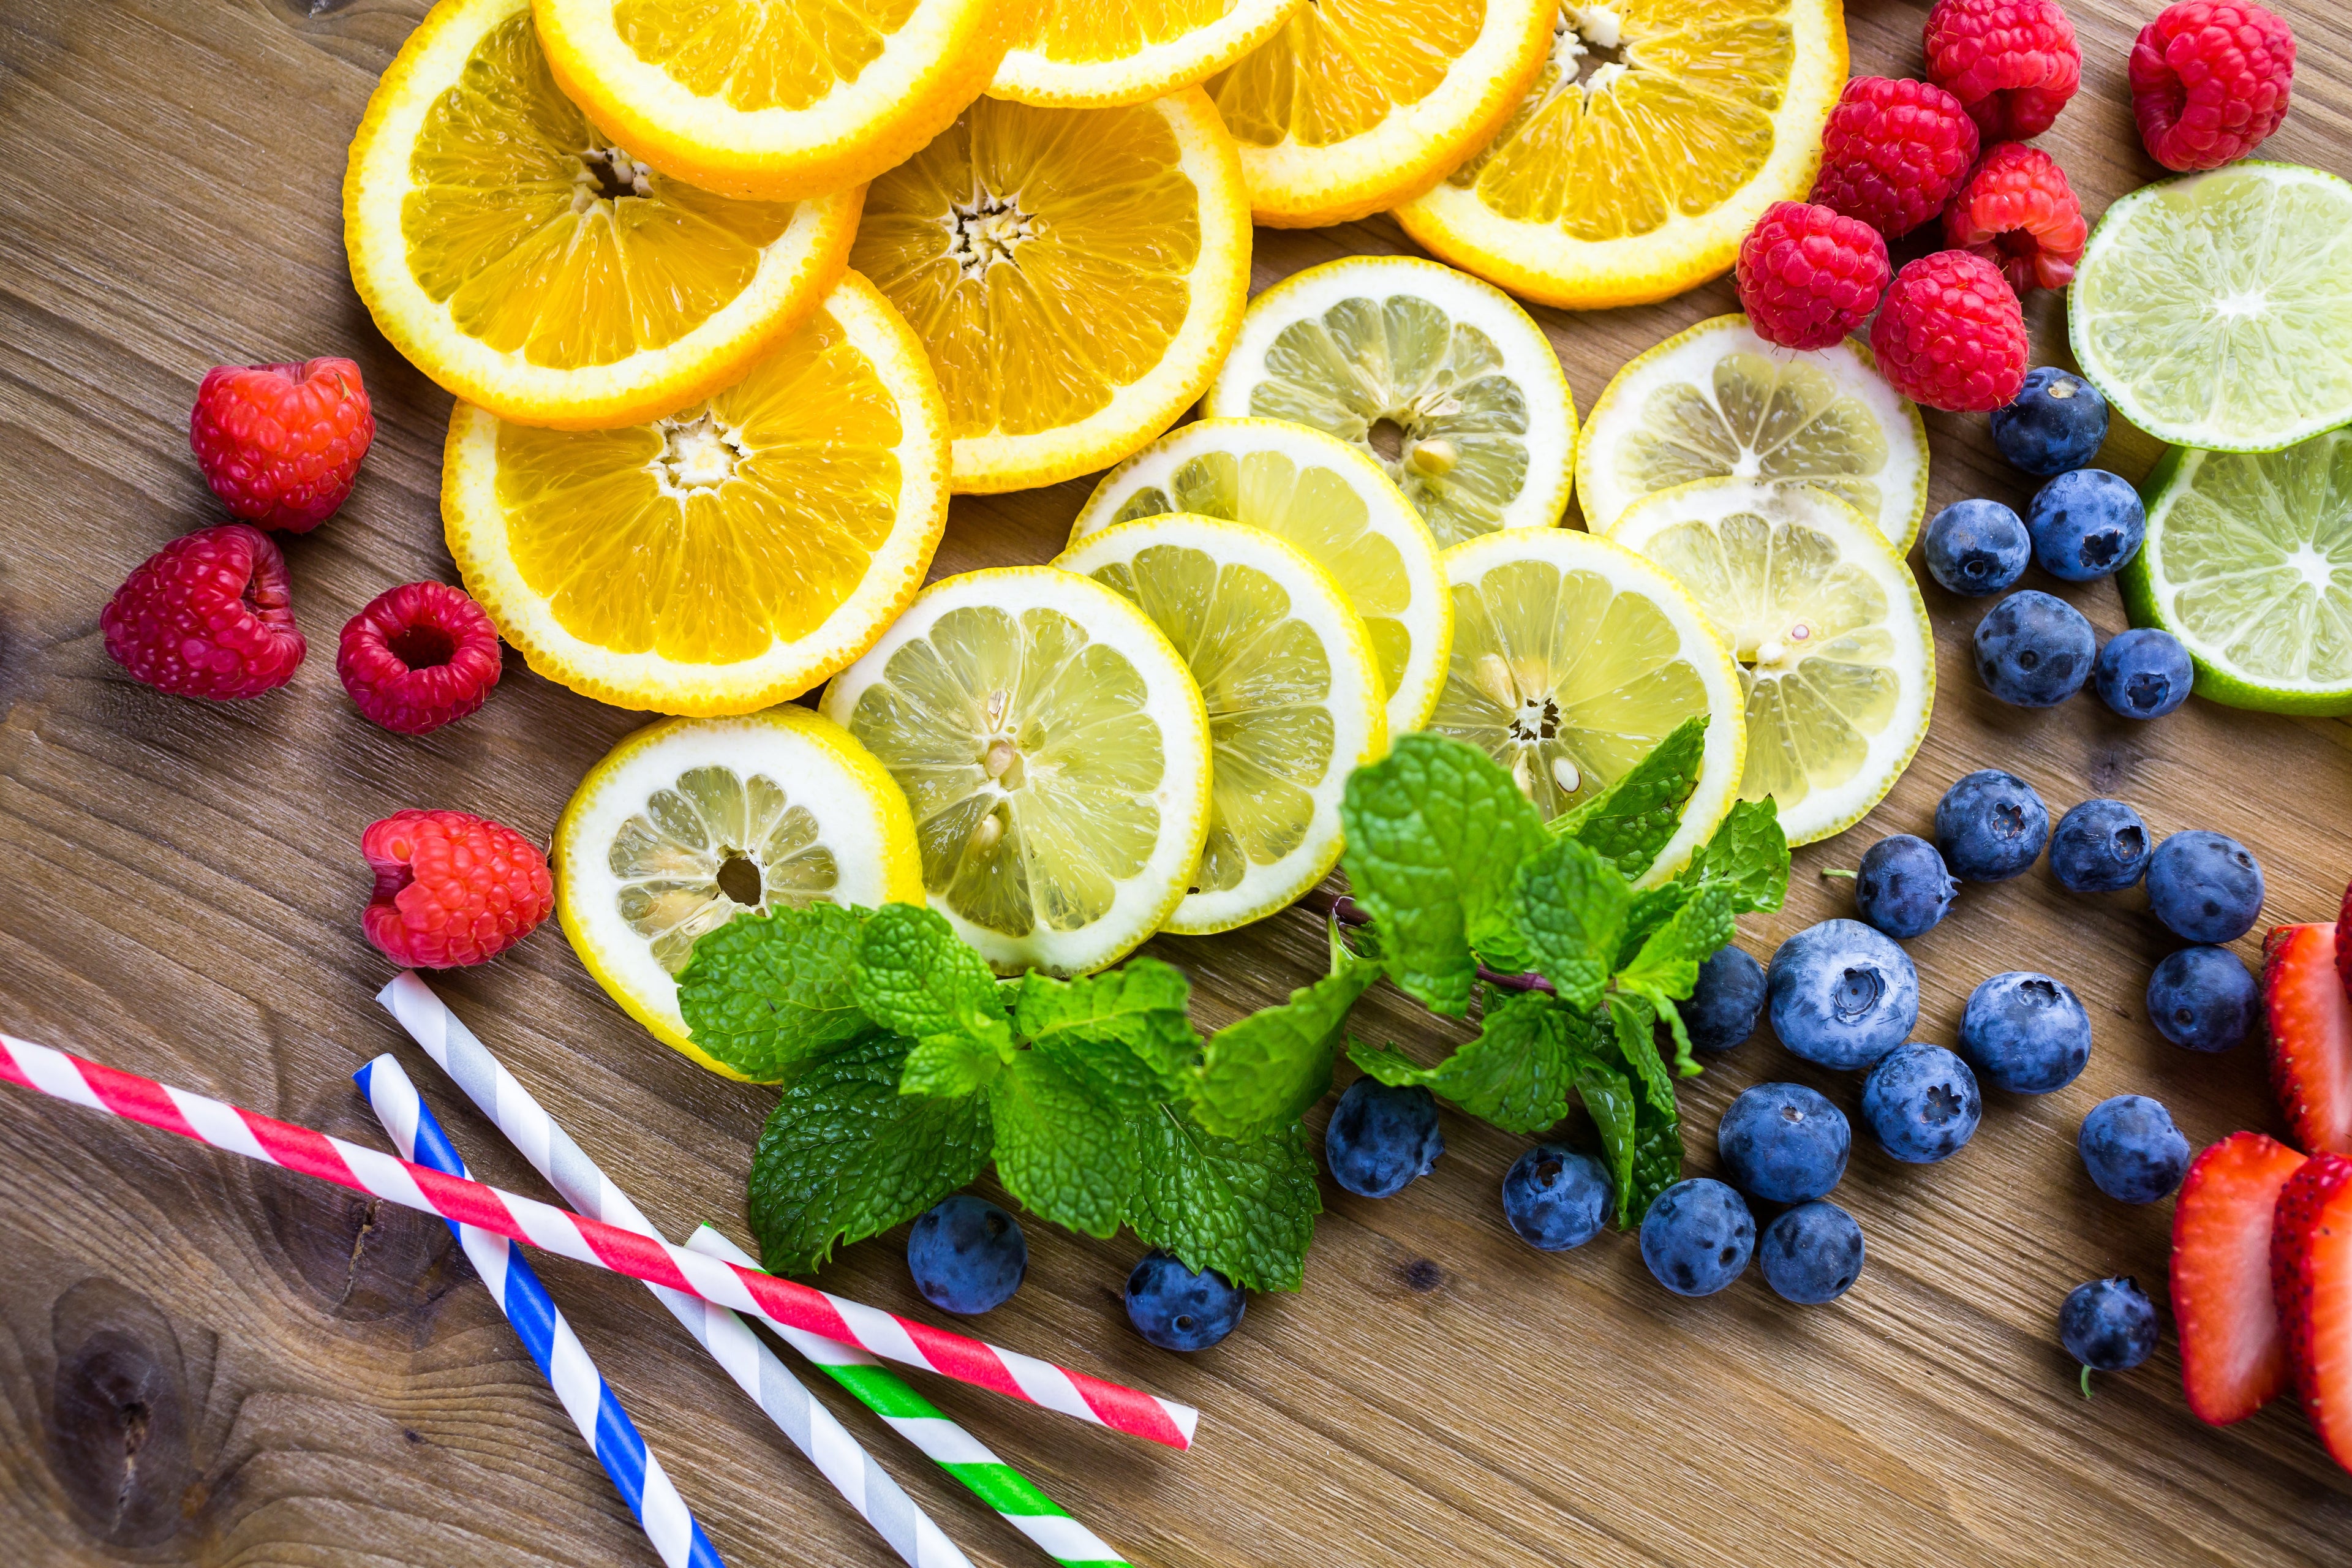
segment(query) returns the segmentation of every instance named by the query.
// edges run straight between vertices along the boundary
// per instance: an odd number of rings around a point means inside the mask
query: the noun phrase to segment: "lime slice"
[[[2159,439],[2188,447],[2232,451],[2275,451],[2352,419],[2352,184],[2318,170],[2282,163],[2242,163],[2147,185],[2110,205],[2089,241],[2069,294],[2070,340],[2078,363],[2119,414]]]
[[[2333,715],[2352,712],[2352,429],[2331,431],[2275,453],[2238,455],[2175,447],[2149,476],[2147,542],[2118,577],[2134,625],[2160,627],[2179,637],[2195,663],[2197,694],[2231,706],[2268,712]]]

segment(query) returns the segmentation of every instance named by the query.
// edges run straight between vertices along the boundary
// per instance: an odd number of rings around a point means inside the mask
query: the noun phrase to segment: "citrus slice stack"
[[[1329,872],[1342,850],[1339,802],[1349,771],[1386,752],[1381,683],[1363,626],[1330,576],[1285,542],[1246,525],[1175,512],[1097,531],[1053,563],[1131,598],[1168,637],[1200,689],[1206,710],[1212,749],[1210,819],[1203,849],[1185,897],[1167,921],[1168,929],[1190,935],[1227,930],[1285,908]]]
[[[1444,181],[1396,212],[1406,231],[1434,254],[1536,301],[1579,310],[1664,300],[1729,268],[1747,231],[1770,202],[1805,199],[1819,166],[1821,132],[1845,83],[1849,53],[1839,0],[1601,0],[1555,12],[1549,57],[1500,132]]]
[[[1186,894],[1201,856],[1209,816],[1210,733],[1201,694],[1182,661],[1143,612],[1110,588],[1045,566],[987,569],[932,584],[865,657],[829,685],[821,710],[873,752],[904,793],[912,813],[928,900],[1000,972],[1087,973],[1118,961],[1161,926]]]
[[[1797,353],[1765,342],[1742,314],[1712,318],[1653,347],[1622,367],[1592,407],[1580,448],[1577,486],[1588,527],[1606,534],[1624,510],[1643,494],[1706,479],[1738,476],[1773,486],[1807,482],[1831,490],[1875,521],[1900,554],[1907,550],[1925,513],[1929,449],[1917,407],[1886,384],[1868,348],[1851,337],[1828,350]]]
[[[1073,548],[1115,524],[1176,511],[1238,521],[1278,537],[1328,572],[1366,627],[1385,697],[1387,728],[1393,736],[1423,726],[1436,699],[1451,636],[1451,603],[1437,551],[1419,516],[1369,457],[1328,436],[1286,422],[1265,419],[1203,419],[1178,428],[1103,478],[1070,531]]]
[[[740,378],[759,355],[814,308],[840,273],[858,213],[856,191],[803,202],[740,201],[714,195],[650,170],[587,119],[558,88],[539,48],[528,0],[443,0],[412,35],[379,84],[352,144],[344,193],[346,241],[353,284],[386,337],[423,372],[453,394],[508,419],[545,426],[595,429],[657,416]]]
[[[923,901],[914,837],[903,795],[874,758],[836,726],[805,709],[784,705],[757,715],[722,720],[672,720],[641,730],[620,743],[583,779],[557,826],[553,846],[560,921],[577,955],[614,1001],[658,1038],[711,1070],[739,1078],[746,1075],[696,1047],[678,1006],[676,982],[698,938],[743,912],[827,901],[856,906]]]
[[[734,386],[662,418],[604,432],[560,432],[511,424],[461,402],[453,411],[444,465],[443,510],[447,544],[469,590],[535,670],[584,695],[620,706],[699,716],[750,712],[807,690],[856,658],[917,593],[944,525],[948,499],[946,421],[919,342],[867,282],[847,274],[816,311]]]
[[[1610,537],[1668,571],[1696,599],[1741,664],[1748,742],[1741,798],[1776,800],[1781,828],[1793,846],[1825,837],[1858,822],[1893,787],[1927,734],[1934,695],[1934,637],[1917,585],[1899,555],[1866,517],[1822,490],[1733,479],[1703,481],[1643,497],[1622,513]]]
[[[1357,447],[1380,462],[1444,547],[1496,529],[1554,525],[1570,496],[1578,438],[1575,407],[1556,353],[1534,321],[1502,291],[1449,268],[1417,258],[1385,256],[1344,258],[1301,271],[1251,300],[1237,341],[1201,405],[1209,417],[1260,416],[1304,424]]]
[[[1299,8],[1303,0],[1034,0],[1034,17],[1005,55],[989,89],[992,96],[1040,107],[1108,107],[1144,102],[1207,79],[1263,43]]]
[[[652,167],[711,191],[761,199],[796,199],[849,189],[897,164],[932,138],[987,87],[1020,20],[1022,7],[982,0],[533,0],[541,37],[556,80],[595,122]]]
[[[1483,747],[1503,765],[1548,821],[1575,807],[1613,783],[1688,718],[1706,718],[1700,775],[1675,835],[1641,881],[1646,887],[1673,876],[1713,833],[1736,799],[1748,744],[1738,668],[1700,608],[1664,571],[1618,544],[1570,530],[1524,530],[1490,534],[1453,548],[1444,557],[1454,600],[1454,637],[1446,682],[1429,729]]]

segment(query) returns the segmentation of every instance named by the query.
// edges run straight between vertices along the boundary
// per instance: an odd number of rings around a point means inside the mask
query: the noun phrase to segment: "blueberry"
[[[1327,1126],[1326,1156],[1333,1177],[1345,1190],[1374,1199],[1392,1196],[1430,1170],[1444,1150],[1435,1101],[1430,1090],[1422,1086],[1391,1087],[1361,1076],[1342,1095]]]
[[[2184,647],[2172,634],[2154,628],[2137,628],[2116,635],[2101,648],[2094,665],[2093,684],[2099,700],[2114,711],[2126,718],[2147,720],[2170,713],[2183,704],[2191,692],[2195,669]]]
[[[1766,976],[1762,965],[1742,949],[1727,945],[1701,963],[1693,994],[1676,1006],[1694,1047],[1709,1052],[1726,1052],[1745,1042],[1753,1034],[1766,998]]]
[[[1746,1203],[1732,1187],[1715,1180],[1694,1177],[1669,1187],[1653,1202],[1640,1226],[1640,1249],[1644,1262],[1662,1285],[1675,1294],[1688,1297],[1709,1296],[1729,1286],[1747,1267],[1754,1247],[1756,1226]]]
[[[1864,1239],[1859,1224],[1844,1209],[1825,1201],[1811,1201],[1784,1211],[1763,1230],[1756,1252],[1768,1285],[1783,1299],[1797,1304],[1822,1304],[1843,1295],[1857,1279],[1864,1260]]]
[[[2218,946],[2197,946],[2173,952],[2157,965],[2147,988],[2147,1014],[2157,1030],[2169,1042],[2193,1050],[2214,1052],[2230,1050],[2248,1037],[2259,1014],[2260,995],[2257,982],[2239,957]]]
[[[2050,831],[2048,809],[2034,790],[2017,776],[1996,770],[1981,770],[1963,776],[1944,794],[1935,814],[1935,841],[1949,870],[1966,881],[2003,881],[2026,870],[2039,856]]]
[[[2011,465],[2035,476],[2053,476],[2084,467],[2099,450],[2108,429],[2109,411],[2103,395],[2084,380],[2053,366],[2031,369],[2015,401],[1990,413],[1991,434],[1997,449]]]
[[[2061,818],[2049,842],[2051,870],[2061,886],[2074,892],[2113,892],[2137,885],[2147,868],[2151,842],[2144,822],[2130,806],[2111,798],[2095,798],[2079,803]]]
[[[2263,900],[2265,882],[2257,859],[2238,841],[2213,831],[2191,830],[2172,835],[2158,845],[2149,861],[2146,882],[2151,912],[2173,932],[2189,942],[2209,944],[2227,942],[2242,935],[2255,924]]]
[[[2063,473],[2044,485],[2033,499],[2025,516],[2038,563],[2052,575],[2069,582],[2087,582],[2110,575],[2127,563],[2138,552],[2145,537],[2146,517],[2142,500],[2128,481],[2105,470],[2084,468]]]
[[[2089,621],[2073,606],[2045,592],[2021,589],[2000,602],[1979,623],[1974,633],[1974,656],[1978,672],[1988,691],[2003,702],[2025,708],[2048,708],[2063,702],[2080,689],[2092,673],[2096,642]]]
[[[1010,1299],[1023,1283],[1029,1256],[1019,1222],[1003,1207],[975,1196],[956,1194],[940,1202],[915,1219],[908,1243],[907,1260],[916,1288],[928,1301],[944,1310],[965,1315],[985,1313]]]
[[[2088,1396],[2090,1371],[2121,1371],[2137,1367],[2153,1352],[2158,1338],[2158,1323],[2154,1305],[2134,1279],[2121,1276],[2082,1284],[2068,1295],[2059,1313],[2060,1338],[2065,1350],[2084,1365],[2083,1392]]]
[[[2087,1014],[2070,988],[2048,975],[2007,971],[1986,979],[1974,989],[1965,1007],[1959,1033],[1959,1051],[1977,1073],[1995,1087],[2013,1092],[2041,1094],[2063,1087],[2082,1072],[2091,1049],[2092,1033]]]
[[[1919,1004],[1917,973],[1909,956],[1886,935],[1859,921],[1839,919],[1822,922],[1790,937],[1774,954],[1768,970],[1769,1010],[1775,1035],[1792,1054],[1821,1066],[1843,1069],[1867,1068],[1906,1040],[1916,1021]]]
[[[2078,1136],[2078,1151],[2095,1184],[2109,1197],[2126,1204],[2148,1204],[2170,1194],[2180,1184],[2191,1157],[2190,1146],[2161,1102],[2146,1096],[2127,1093],[2103,1100],[2085,1116]]]
[[[1982,1100],[1975,1075],[1965,1061],[1944,1047],[1916,1042],[1904,1045],[1881,1060],[1864,1080],[1861,1104],[1862,1118],[1886,1153],[1899,1161],[1915,1163],[1937,1163],[1958,1152],[1972,1137],[1981,1119]]]
[[[2003,591],[2015,583],[2032,559],[2032,539],[2023,522],[2011,507],[1988,500],[1967,500],[1944,508],[1928,522],[1924,540],[1924,560],[1933,578],[1950,592],[1969,596],[1981,596]]]
[[[1852,1144],[1848,1119],[1824,1096],[1806,1086],[1789,1082],[1755,1085],[1740,1094],[1725,1112],[1718,1126],[1718,1152],[1734,1185],[1749,1195],[1777,1203],[1800,1203],[1819,1197],[1836,1187],[1844,1172]]]
[[[1855,901],[1863,920],[1888,936],[1902,939],[1918,936],[1939,923],[1950,910],[1959,884],[1948,872],[1936,847],[1913,835],[1900,834],[1882,838],[1863,854],[1855,879]]]
[[[1171,1254],[1156,1250],[1140,1258],[1126,1282],[1125,1303],[1130,1321],[1146,1342],[1170,1351],[1192,1352],[1216,1345],[1239,1324],[1246,1308],[1246,1293],[1213,1269],[1194,1273]]]
[[[1507,1171],[1501,1186],[1506,1220],[1521,1238],[1538,1249],[1555,1251],[1579,1247],[1598,1233],[1613,1200],[1613,1182],[1607,1168],[1591,1156],[1557,1144],[1543,1144],[1525,1151]]]

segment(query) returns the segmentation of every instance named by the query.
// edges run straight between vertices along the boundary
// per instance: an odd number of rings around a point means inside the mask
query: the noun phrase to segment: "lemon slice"
[[[1251,237],[1238,161],[1211,104],[1195,88],[1138,107],[1047,110],[983,98],[924,150],[870,185],[852,262],[885,292],[928,347],[948,405],[958,491],[998,491],[1045,485],[1111,466],[1160,433],[1202,393],[1232,342],[1245,299]]]
[[[1591,408],[1580,450],[1577,485],[1588,527],[1608,534],[1623,510],[1643,494],[1705,479],[1729,477],[1757,479],[1769,486],[1803,482],[1828,489],[1875,521],[1899,554],[1908,551],[1926,510],[1929,461],[1925,426],[1917,407],[1886,384],[1868,347],[1851,337],[1825,351],[1796,353],[1769,344],[1736,313],[1706,321],[1651,348],[1622,368]]]
[[[1481,746],[1505,766],[1548,821],[1579,805],[1622,775],[1686,719],[1707,717],[1700,773],[1677,830],[1638,885],[1652,886],[1674,875],[1711,836],[1736,799],[1747,747],[1738,668],[1691,596],[1656,566],[1613,542],[1569,529],[1493,533],[1454,547],[1444,557],[1454,601],[1455,630],[1446,682],[1429,729]]]
[[[695,1047],[678,1007],[676,983],[698,938],[744,911],[827,901],[864,907],[924,901],[914,835],[904,798],[878,762],[835,724],[804,709],[784,706],[745,718],[663,721],[626,738],[584,776],[557,826],[552,850],[560,920],[586,970],[619,1005],[662,1041],[709,1069],[735,1079],[745,1076]]]
[[[1141,610],[1108,586],[1047,566],[983,569],[931,584],[866,655],[829,685],[821,710],[873,751],[909,801],[929,901],[1000,972],[1087,973],[1118,961],[1162,925],[1187,893],[1201,856],[1210,813],[1210,733],[1201,694],[1181,659]]]
[[[1052,563],[1103,584],[1135,602],[1165,635],[1190,669],[1205,702],[1212,746],[1211,811],[1205,844],[1186,897],[1167,921],[1167,930],[1205,935],[1255,920],[1290,904],[1328,873],[1343,848],[1339,807],[1348,772],[1385,753],[1387,742],[1381,682],[1365,628],[1331,577],[1290,545],[1247,525],[1175,512],[1097,531]]]
[[[751,712],[806,690],[856,658],[917,593],[944,526],[948,501],[945,419],[919,344],[868,283],[847,274],[817,310],[736,385],[659,420],[604,432],[554,432],[504,422],[462,402],[453,411],[444,462],[443,510],[447,544],[468,589],[537,672],[598,700],[662,712],[709,715]]]
[[[1436,700],[1451,636],[1451,602],[1439,556],[1425,524],[1374,463],[1361,452],[1319,432],[1275,419],[1206,419],[1181,426],[1115,469],[1099,483],[1071,528],[1070,545],[1076,546],[1114,524],[1170,512],[1186,512],[1242,522],[1279,538],[1327,571],[1365,626],[1384,693],[1387,728],[1392,736],[1421,728]]]
[[[1108,107],[1144,102],[1209,79],[1259,46],[1300,8],[1298,0],[1035,0],[1035,16],[1004,57],[989,89],[992,96],[1041,107]]]
[[[1839,0],[1602,0],[1554,12],[1549,57],[1500,132],[1439,184],[1396,212],[1407,233],[1434,254],[1535,301],[1578,310],[1665,300],[1730,268],[1744,234],[1772,201],[1806,199],[1819,165],[1821,132],[1846,81],[1849,52]]]
[[[1496,529],[1556,525],[1569,500],[1578,442],[1576,409],[1558,357],[1538,325],[1500,290],[1444,266],[1410,257],[1348,258],[1300,271],[1252,300],[1233,350],[1202,403],[1208,417],[1256,416],[1305,424],[1358,447],[1376,460],[1418,510],[1441,548]]]
[[[540,35],[555,79],[587,115],[660,171],[717,193],[764,199],[806,198],[852,188],[898,163],[935,135],[987,87],[1019,21],[1021,7],[980,0],[534,0]]]
[[[1429,188],[1501,125],[1544,61],[1551,0],[1488,0],[1474,5],[1443,0],[1307,0],[1268,41],[1209,82],[1207,89],[1241,149],[1255,222],[1276,226],[1324,226],[1385,210]]]
[[[1916,583],[1896,552],[1864,515],[1822,490],[1734,479],[1703,481],[1644,497],[1626,510],[1609,537],[1669,571],[1696,600],[1741,664],[1748,744],[1741,799],[1774,798],[1782,829],[1792,846],[1811,842],[1850,827],[1882,799],[1906,768],[1927,731],[1934,696],[1934,637]]]
[[[557,88],[537,43],[528,0],[443,0],[415,29],[380,82],[352,143],[344,193],[346,242],[352,281],[383,332],[416,367],[456,395],[515,422],[565,428],[603,428],[658,416],[740,378],[759,355],[813,309],[840,274],[858,214],[856,191],[803,202],[742,202],[714,195],[649,170],[581,112]]]

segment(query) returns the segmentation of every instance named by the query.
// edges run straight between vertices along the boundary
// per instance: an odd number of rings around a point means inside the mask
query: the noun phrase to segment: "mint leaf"
[[[1683,1153],[1677,1116],[1672,1111],[1661,1112],[1645,1100],[1636,1105],[1632,1165],[1632,1189],[1625,1207],[1629,1223],[1637,1224],[1658,1195],[1681,1179]]]
[[[1577,1090],[1595,1125],[1611,1166],[1617,1202],[1617,1222],[1622,1230],[1629,1226],[1634,1189],[1638,1097],[1632,1083],[1622,1072],[1595,1061],[1580,1068],[1575,1080]]]
[[[828,1258],[836,1241],[856,1242],[912,1217],[976,1178],[989,1159],[991,1129],[987,1102],[978,1098],[950,1100],[902,1096],[898,1090],[908,1042],[876,1033],[795,1063],[783,1076],[782,1097],[764,1127],[752,1159],[748,1194],[749,1215],[765,1268],[779,1274],[810,1274]]]
[[[1293,992],[1286,1003],[1247,1016],[1212,1037],[1187,1088],[1191,1114],[1209,1133],[1244,1140],[1274,1135],[1287,1127],[1330,1089],[1332,1068],[1350,1007],[1381,973],[1379,961],[1355,956],[1341,941],[1336,921],[1329,927],[1331,972],[1324,978]]]
[[[1516,879],[1516,916],[1528,962],[1557,988],[1561,1001],[1572,1008],[1588,1009],[1598,1003],[1614,963],[1633,894],[1624,878],[1592,848],[1570,837],[1546,845],[1518,867]]]
[[[1654,1040],[1657,1017],[1654,1007],[1644,997],[1613,991],[1607,999],[1607,1013],[1619,1055],[1650,1105],[1672,1117],[1676,1104],[1673,1079]]]
[[[1597,795],[1549,825],[1554,837],[1574,838],[1591,848],[1631,881],[1644,874],[1680,826],[1683,806],[1695,788],[1702,771],[1706,718],[1701,715],[1684,721],[1627,772]]]
[[[906,1095],[954,1098],[975,1094],[992,1081],[1003,1064],[996,1054],[964,1036],[939,1035],[913,1043],[908,1052],[899,1090]]]
[[[1397,1052],[1353,1048],[1349,1057],[1362,1071],[1392,1087],[1417,1084],[1506,1131],[1534,1134],[1553,1126],[1567,1113],[1568,1095],[1581,1070],[1602,1063],[1591,1019],[1540,994],[1488,991],[1481,1034],[1432,1068],[1421,1068]]]
[[[1538,814],[1505,772],[1477,747],[1424,731],[1400,736],[1387,758],[1350,773],[1340,809],[1347,846],[1342,858],[1354,897],[1381,927],[1388,972],[1400,986],[1434,1011],[1453,1017],[1466,1014],[1477,969],[1471,949],[1507,951],[1517,940],[1510,908],[1511,879],[1518,863],[1546,841]]]
[[[1068,1039],[1118,1043],[1156,1077],[1171,1080],[1192,1065],[1201,1050],[1201,1041],[1188,1019],[1189,983],[1175,967],[1153,959],[1137,957],[1117,971],[1068,981],[1057,980],[1032,970],[1013,984],[1013,1024],[1021,1038],[1046,1047]],[[1165,1098],[1169,1089],[1162,1084],[1158,1098]]]
[[[1032,1049],[1018,1051],[988,1087],[987,1102],[994,1130],[997,1173],[1002,1184],[1021,1203],[1048,1220],[1100,1238],[1113,1236],[1127,1212],[1137,1181],[1137,1157],[1129,1125],[1132,1119],[1108,1103],[1051,1053]]]
[[[1667,921],[1694,895],[1694,886],[1676,880],[1635,894],[1628,913],[1616,960],[1618,969],[1631,963],[1652,934]]]
[[[1013,1040],[998,981],[979,954],[961,941],[937,910],[894,903],[875,913],[866,923],[856,971],[854,994],[867,1018],[889,1032],[914,1039],[904,1093],[951,1096],[971,1093],[987,1083],[1012,1052]]]
[[[1297,1289],[1320,1203],[1314,1159],[1306,1131],[1295,1121],[1272,1136],[1238,1142],[1210,1133],[1172,1107],[1162,1105],[1132,1129],[1140,1163],[1128,1222],[1146,1242],[1168,1249],[1192,1269],[1213,1268],[1244,1289]]]
[[[1700,963],[1731,941],[1736,933],[1731,891],[1721,884],[1705,883],[1644,941],[1636,956],[1614,977],[1618,987],[1655,1001],[1688,998],[1695,988]]]
[[[677,984],[679,1006],[696,1047],[753,1081],[773,1082],[794,1062],[821,1053],[871,1029],[853,994],[852,979],[867,911],[818,902],[804,908],[780,908],[768,914],[743,914],[698,939]]]
[[[1621,1224],[1636,1223],[1656,1194],[1679,1178],[1681,1159],[1678,1114],[1673,1085],[1655,1046],[1655,1016],[1646,1000],[1613,992],[1609,998],[1609,1012],[1619,1049],[1641,1086],[1631,1108],[1632,1123],[1624,1166],[1630,1185],[1621,1187]]]
[[[1677,879],[1687,885],[1716,884],[1725,887],[1730,895],[1734,913],[1778,910],[1785,899],[1790,871],[1790,852],[1773,800],[1737,802],[1711,838]]]

